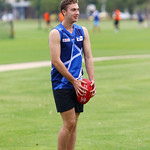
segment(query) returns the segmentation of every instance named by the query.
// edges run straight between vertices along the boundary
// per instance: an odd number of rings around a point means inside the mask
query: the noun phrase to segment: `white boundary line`
[[[12,64],[0,65],[0,72],[3,72],[17,70],[22,70],[26,69],[35,68],[44,67],[51,66],[51,62],[49,61],[40,61],[38,62],[34,62],[20,63]],[[141,58],[150,58],[150,54],[146,54],[142,55],[131,55],[121,56],[117,56],[101,57],[96,57],[92,59],[95,61],[102,61],[113,60],[126,59]]]
[[[126,59],[140,58],[150,58],[150,54],[146,54],[142,55],[133,55],[119,56],[114,56],[102,57],[98,57],[94,58],[94,61],[102,61],[113,60]]]

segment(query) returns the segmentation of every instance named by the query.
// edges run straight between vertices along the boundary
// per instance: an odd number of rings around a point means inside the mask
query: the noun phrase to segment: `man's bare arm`
[[[77,94],[85,93],[84,92],[84,90],[86,90],[85,88],[81,86],[81,82],[84,82],[80,80],[81,81],[76,80],[71,74],[68,70],[63,63],[60,58],[61,52],[60,41],[60,37],[59,32],[55,29],[51,31],[49,35],[49,44],[51,55],[51,61],[52,63],[59,72],[63,76],[72,83],[75,89]]]
[[[91,49],[91,47],[89,35],[87,30],[84,26],[83,28],[85,36],[83,44],[84,52],[84,56],[86,69],[88,74],[89,80],[93,81],[92,82],[93,89],[92,91],[92,95],[93,97],[96,93],[95,79],[94,76],[94,66],[92,54]]]

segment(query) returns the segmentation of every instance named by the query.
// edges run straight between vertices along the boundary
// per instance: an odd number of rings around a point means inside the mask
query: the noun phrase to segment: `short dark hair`
[[[63,10],[67,10],[67,7],[68,5],[78,3],[78,0],[62,0],[60,5],[61,13],[62,11]]]

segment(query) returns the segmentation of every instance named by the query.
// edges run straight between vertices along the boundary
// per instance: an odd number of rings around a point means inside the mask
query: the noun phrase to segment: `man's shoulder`
[[[61,22],[60,24],[55,27],[54,29],[59,30],[57,31],[62,31],[63,29]]]
[[[53,29],[50,31],[50,35],[56,35],[60,32],[58,30],[54,28],[55,29]]]
[[[51,30],[50,33],[51,34],[58,34],[62,29],[61,25],[60,24],[58,25]]]
[[[82,27],[83,31],[86,32],[87,32],[87,28],[83,26]]]
[[[77,29],[83,29],[82,26],[80,26],[76,24],[74,24],[74,27]]]
[[[83,31],[87,30],[87,28],[83,26],[80,26],[76,24],[74,24],[75,28],[80,29],[84,30]]]
[[[59,41],[60,37],[59,32],[58,30],[54,28],[54,29],[50,31],[49,35],[49,39],[54,39],[54,40],[58,39]]]

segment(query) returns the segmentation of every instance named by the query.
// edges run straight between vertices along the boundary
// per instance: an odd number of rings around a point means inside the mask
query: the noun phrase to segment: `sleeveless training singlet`
[[[60,59],[61,57],[61,60],[64,64],[68,70],[73,76],[76,79],[82,79],[83,74],[82,65],[83,44],[84,36],[84,32],[81,26],[79,26],[75,24],[73,26],[73,30],[72,34],[64,28],[64,27],[61,22],[59,25],[54,28],[59,31],[60,35],[61,53]],[[59,73],[53,65],[52,64],[51,76],[52,86],[53,90],[60,89],[73,89],[73,85],[64,77]]]

